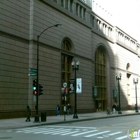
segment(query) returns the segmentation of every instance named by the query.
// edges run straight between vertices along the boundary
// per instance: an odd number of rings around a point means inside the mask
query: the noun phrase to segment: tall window
[[[107,91],[107,87],[106,89],[107,85],[106,72],[106,60],[104,50],[102,48],[98,48],[95,55],[95,84],[97,87],[98,94],[97,95],[96,102],[96,106],[97,110],[104,110],[106,109]]]
[[[61,82],[62,80],[62,86],[64,82],[70,83],[69,82],[71,71],[71,67],[72,57],[71,57],[67,55],[63,54],[61,56],[61,66],[62,78]]]
[[[63,88],[63,83],[66,82],[68,86],[70,83],[70,77],[72,68],[71,65],[72,60],[72,56],[68,55],[69,51],[71,51],[72,47],[71,42],[67,39],[65,39],[62,43],[62,47],[61,62],[61,85]],[[71,104],[70,101],[70,96],[68,93],[66,103],[65,100],[64,95],[62,95],[61,104],[62,108],[64,105],[65,104]]]

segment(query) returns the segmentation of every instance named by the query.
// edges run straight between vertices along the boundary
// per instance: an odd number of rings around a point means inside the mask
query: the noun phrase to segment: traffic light
[[[33,96],[34,94],[36,97],[37,93],[37,90],[34,90],[33,92]]]
[[[39,84],[39,95],[43,95],[43,85]]]
[[[37,87],[37,79],[34,79],[33,82],[33,87]]]
[[[37,79],[33,80],[33,95],[35,95],[36,97],[37,93],[37,80],[35,80]]]

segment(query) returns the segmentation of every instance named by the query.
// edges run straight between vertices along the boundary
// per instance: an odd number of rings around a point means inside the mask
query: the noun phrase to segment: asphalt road
[[[140,117],[139,115],[136,115],[132,116],[127,116],[111,118],[94,120],[90,121],[84,121],[75,123],[71,123],[55,125],[46,125],[35,127],[30,127],[17,129],[1,130],[0,131],[0,140],[92,140],[90,139],[98,140],[102,139],[107,140],[129,140],[128,136],[129,137],[133,137],[130,139],[135,140],[140,140]]]

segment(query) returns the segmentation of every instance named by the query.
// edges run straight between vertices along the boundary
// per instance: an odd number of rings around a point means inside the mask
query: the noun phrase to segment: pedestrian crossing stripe
[[[111,136],[122,133],[123,132],[114,132],[116,133],[107,134]]]
[[[125,138],[129,138],[128,137],[127,135],[123,136],[122,136],[118,138],[115,139],[117,140],[121,140]]]
[[[61,128],[59,127],[67,128],[80,129],[96,129],[96,127],[87,127],[75,126],[62,126],[58,125],[60,126],[56,125],[51,126],[53,125],[47,125],[47,127],[52,127],[50,128],[54,127],[52,128],[58,128],[56,127]]]
[[[76,134],[70,135],[72,136],[76,136],[88,133],[95,132],[99,130],[91,130],[93,131],[88,131]]]
[[[59,135],[64,136],[68,135],[74,137],[79,136],[86,137],[84,138],[99,136],[96,138],[104,139],[102,138],[110,137],[115,136],[113,137],[119,136],[117,135],[124,133],[120,131],[116,132],[112,132],[109,130],[104,130],[106,131],[94,129],[90,127],[89,126],[89,130],[88,127],[80,127],[70,126],[72,127],[66,126],[54,126],[56,127],[52,126],[46,126],[44,127],[33,127],[17,129],[15,132],[18,133],[25,133],[30,134],[28,133],[37,134],[41,134],[48,135],[46,134],[55,135]],[[113,138],[116,140],[122,140],[127,138],[127,135],[122,136],[115,138],[117,139]]]
[[[83,137],[92,137],[93,136],[102,134],[110,132],[111,131],[105,131],[101,132],[89,135]]]

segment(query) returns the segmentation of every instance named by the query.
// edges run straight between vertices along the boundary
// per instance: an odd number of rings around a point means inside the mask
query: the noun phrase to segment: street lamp
[[[116,76],[116,80],[118,80],[118,87],[119,99],[119,105],[118,114],[122,114],[121,109],[120,96],[120,86],[119,82],[121,79],[121,72],[118,76],[118,73]]]
[[[74,93],[75,97],[74,95],[75,99],[74,108],[74,113],[73,118],[78,118],[77,111],[77,96],[76,89],[77,85],[76,80],[76,71],[79,70],[79,64],[80,64],[78,60],[75,64],[74,60],[71,64],[72,65],[72,69],[73,69],[75,73],[74,84]]]
[[[38,35],[37,36],[37,89],[36,102],[36,110],[35,121],[33,122],[39,122],[38,108],[38,101],[39,87],[38,89],[39,85],[39,39],[42,34],[47,30],[50,28],[61,26],[61,24],[57,24],[53,25],[45,29]]]
[[[138,112],[140,111],[138,111],[137,98],[137,90],[138,78],[134,79],[136,78],[133,78],[133,81],[135,85],[136,100],[135,111]]]

